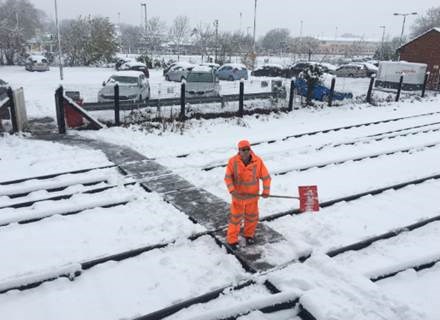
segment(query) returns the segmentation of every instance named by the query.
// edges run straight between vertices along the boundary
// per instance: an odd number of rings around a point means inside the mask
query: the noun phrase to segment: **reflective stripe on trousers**
[[[238,238],[243,220],[244,217],[244,229],[243,231],[244,237],[253,237],[258,223],[259,212],[258,209],[258,201],[243,204],[242,202],[233,201],[231,205],[231,212],[229,218],[229,223],[227,233],[227,241],[230,245],[238,242]]]

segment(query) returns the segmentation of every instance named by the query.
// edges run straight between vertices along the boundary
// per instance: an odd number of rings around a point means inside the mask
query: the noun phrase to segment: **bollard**
[[[181,92],[180,103],[181,107],[180,114],[180,119],[182,122],[185,121],[185,103],[186,105],[185,97],[185,93],[186,81],[183,79],[181,83]]]
[[[336,78],[334,77],[332,77],[331,86],[329,95],[328,106],[332,106],[332,103],[334,95],[335,84]]]
[[[58,130],[60,134],[65,134],[66,132],[66,128],[64,112],[64,104],[63,91],[63,87],[59,86],[55,93],[55,97],[56,111],[57,116]]]
[[[115,120],[115,124],[116,126],[120,126],[120,110],[119,86],[117,83],[114,87],[114,108]]]
[[[402,88],[403,80],[404,75],[402,74],[400,78],[398,89],[396,96],[395,101],[398,102],[400,98],[401,88]]]
[[[239,93],[239,106],[238,115],[239,117],[243,117],[244,98],[244,79],[242,79],[240,80]]]
[[[289,95],[288,110],[289,112],[293,110],[294,91],[295,87],[295,81],[296,80],[292,79],[290,85],[290,91]]]
[[[430,73],[429,71],[427,72],[426,72],[423,85],[422,90],[421,97],[424,97],[425,96],[425,92],[427,83]]]
[[[17,115],[16,109],[13,97],[13,92],[10,86],[7,90],[7,94],[9,99],[9,103],[11,118],[12,125],[12,129],[13,133],[17,133],[18,132],[18,128]]]
[[[374,83],[374,81],[376,76],[377,75],[373,74],[371,76],[368,90],[366,100],[367,103],[371,103],[371,99],[372,91]]]

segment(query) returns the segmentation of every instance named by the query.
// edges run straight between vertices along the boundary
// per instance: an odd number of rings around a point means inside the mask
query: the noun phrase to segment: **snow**
[[[434,297],[439,296],[440,265],[421,271],[407,270],[394,277],[372,283],[369,278],[403,270],[439,259],[439,222],[378,242],[360,251],[351,251],[332,258],[325,256],[326,252],[429,218],[439,215],[437,199],[440,182],[433,180],[323,208],[318,212],[284,217],[264,223],[282,235],[285,240],[262,246],[263,259],[277,266],[272,270],[255,274],[246,273],[235,257],[217,245],[211,236],[202,236],[191,242],[188,238],[206,231],[205,227],[192,221],[183,213],[165,201],[160,193],[146,193],[139,185],[124,185],[134,179],[122,175],[115,168],[99,169],[84,173],[65,174],[69,171],[113,165],[100,150],[31,139],[29,134],[13,135],[0,136],[0,182],[57,173],[63,175],[48,179],[0,185],[0,221],[9,225],[0,227],[0,290],[79,271],[83,272],[73,280],[60,278],[25,291],[12,290],[0,295],[0,314],[6,319],[126,319],[144,315],[217,289],[233,286],[247,280],[254,280],[255,284],[238,291],[227,289],[218,298],[206,303],[194,305],[173,315],[169,319],[208,319],[240,313],[239,319],[296,319],[297,310],[288,310],[267,315],[253,309],[295,297],[317,320],[338,319],[380,320],[385,319],[437,320],[440,316]],[[400,103],[381,101],[377,107],[352,100],[336,108],[318,107],[301,108],[288,114],[250,116],[239,119],[190,120],[177,129],[159,127],[148,130],[140,125],[70,133],[129,147],[158,162],[198,187],[205,189],[227,202],[231,201],[223,182],[224,166],[205,171],[206,167],[222,164],[237,151],[236,142],[242,139],[251,140],[253,152],[263,158],[271,173],[273,194],[297,195],[297,187],[306,184],[317,185],[320,202],[440,173],[437,163],[440,153],[440,97],[429,91],[427,98],[405,97]],[[23,86],[28,111],[31,118],[54,115],[53,93],[58,83],[56,69],[43,73],[29,73],[18,67],[0,67],[1,76],[15,87]],[[95,91],[114,70],[99,68],[66,68],[65,88],[79,90],[86,97],[97,96]],[[159,244],[169,245],[118,262],[111,261],[81,271],[81,263],[122,252]],[[298,200],[260,200],[260,217],[298,208]],[[337,86],[365,95],[368,79],[338,79]],[[173,84],[163,83],[161,71],[152,70],[150,82],[156,93]],[[35,200],[43,200],[56,195],[71,195],[70,199],[40,201],[28,207],[13,209],[3,206]],[[293,135],[356,124],[360,126],[298,137]],[[271,294],[263,285],[266,278],[281,290],[281,294]],[[100,193],[88,194],[83,191],[102,187],[113,187]],[[45,218],[28,224],[13,223],[32,218]],[[361,124],[385,119],[390,121],[367,126]],[[98,206],[127,202],[118,206],[103,208]],[[308,255],[312,256],[302,264],[297,259]],[[18,198],[10,198],[13,193],[28,193]],[[374,156],[391,150],[400,151],[393,154]],[[233,82],[227,90],[235,90],[239,82]],[[46,189],[61,187],[66,190],[50,192]],[[81,212],[65,216],[61,214],[74,210]],[[298,169],[323,165],[306,170]]]

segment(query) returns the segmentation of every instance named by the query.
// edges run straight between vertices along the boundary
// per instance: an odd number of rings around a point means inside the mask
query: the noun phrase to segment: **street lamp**
[[[57,0],[54,0],[55,12],[56,25],[57,31],[58,45],[59,59],[59,63],[60,79],[62,82],[63,78],[63,74],[62,57],[61,41],[60,36],[60,31],[58,19]]]
[[[257,0],[254,0],[254,15],[253,32],[253,52],[255,55],[256,47],[256,18],[257,4]]]
[[[401,33],[400,37],[399,48],[402,44],[402,39],[403,37],[405,24],[406,18],[409,15],[417,15],[417,12],[412,12],[408,13],[393,13],[394,16],[403,16],[403,20]]]
[[[382,61],[384,58],[384,39],[386,26],[382,26],[384,25],[378,27],[383,29],[381,43],[381,52],[380,57]]]
[[[147,31],[147,3],[141,3],[141,7],[144,7],[144,27],[146,33]]]

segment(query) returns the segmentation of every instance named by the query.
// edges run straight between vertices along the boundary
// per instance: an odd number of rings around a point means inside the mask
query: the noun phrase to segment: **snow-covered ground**
[[[127,319],[147,314],[193,297],[254,278],[255,284],[239,291],[226,291],[216,299],[205,304],[196,305],[172,315],[169,319],[209,319],[250,311],[265,304],[298,297],[301,304],[319,320],[330,319],[412,319],[438,320],[440,316],[435,298],[440,295],[440,274],[438,263],[431,268],[417,272],[411,269],[377,282],[368,279],[435,261],[440,258],[438,223],[431,223],[419,229],[376,243],[360,251],[350,251],[331,259],[324,253],[440,214],[436,200],[440,184],[437,179],[322,208],[319,212],[285,216],[265,223],[286,238],[280,243],[268,243],[263,249],[264,259],[280,267],[253,276],[244,270],[236,259],[207,235],[190,242],[187,237],[207,230],[202,226],[191,222],[185,214],[164,201],[160,194],[146,192],[137,185],[125,185],[133,180],[120,174],[109,162],[101,151],[30,139],[25,136],[6,136],[0,137],[0,182],[88,168],[102,168],[85,173],[0,185],[0,226],[0,258],[0,290],[10,285],[77,270],[80,263],[131,249],[164,243],[168,245],[119,262],[111,261],[83,271],[73,282],[63,277],[24,291],[15,290],[0,294],[0,314],[6,319]],[[410,98],[398,103],[390,102],[377,107],[354,102],[335,108],[305,108],[285,114],[246,117],[242,119],[190,120],[178,131],[163,128],[146,131],[140,126],[68,133],[127,146],[167,167],[197,186],[205,189],[226,201],[230,200],[223,183],[224,163],[235,153],[237,140],[247,139],[256,144],[252,150],[264,159],[272,175],[272,193],[296,196],[299,185],[317,185],[321,202],[433,175],[440,174],[437,160],[440,155],[440,97],[431,92],[424,100]],[[53,92],[58,84],[56,69],[46,73],[29,73],[13,67],[0,67],[0,75],[15,86],[23,86],[29,114],[33,117],[54,116]],[[77,88],[86,95],[95,96],[94,90],[114,70],[95,68],[66,68],[65,88]],[[297,200],[277,200],[269,198],[259,201],[262,218],[299,207]],[[255,310],[239,319],[295,319],[298,310],[287,310],[269,316]],[[296,134],[402,117],[407,118],[294,138]],[[72,198],[56,201],[40,201],[29,207],[10,209],[5,206],[67,194]],[[265,278],[282,290],[279,295],[270,294],[263,285]],[[110,188],[93,196],[83,192],[98,187]],[[35,223],[17,224],[15,220],[44,217]],[[345,87],[361,88],[364,84],[346,80]],[[59,188],[66,185],[71,187],[50,194],[41,189]],[[162,83],[161,73],[153,73],[151,82]],[[294,262],[309,252],[313,255],[304,263]],[[59,215],[79,207],[83,211],[73,215]],[[9,198],[12,193],[29,193],[19,198]],[[102,208],[106,204],[120,202],[117,206]],[[210,166],[218,166],[208,171],[202,169]]]

